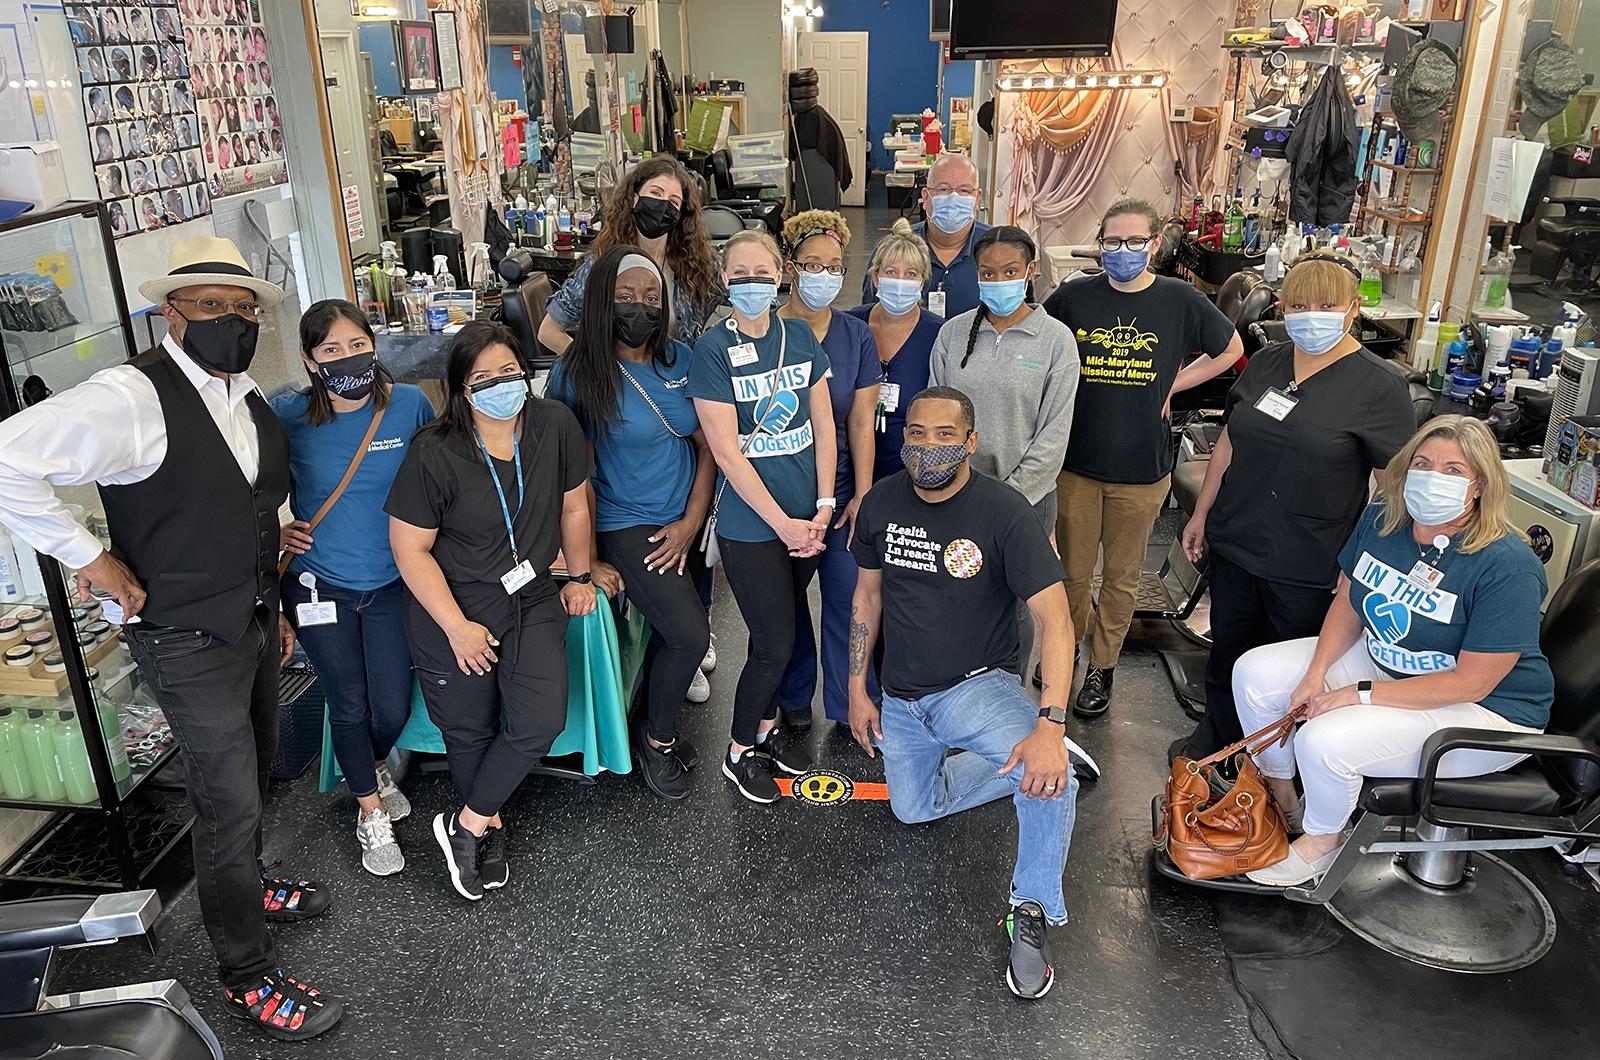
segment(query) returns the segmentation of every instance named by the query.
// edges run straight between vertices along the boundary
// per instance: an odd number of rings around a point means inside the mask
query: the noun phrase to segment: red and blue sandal
[[[255,1025],[270,1037],[286,1041],[299,1041],[313,1038],[333,1028],[343,1017],[343,1004],[341,1000],[324,994],[278,969],[261,977],[253,983],[227,990],[226,996],[230,1013]]]
[[[263,910],[267,921],[275,923],[295,922],[310,919],[325,913],[332,905],[331,893],[316,882],[308,880],[263,878]]]

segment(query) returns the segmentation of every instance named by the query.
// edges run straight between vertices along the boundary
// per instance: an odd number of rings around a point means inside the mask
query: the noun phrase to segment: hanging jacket
[[[671,76],[667,69],[662,52],[658,48],[650,53],[651,70],[650,77],[653,87],[652,97],[654,102],[651,112],[656,123],[658,150],[671,151],[675,148],[675,128],[678,106]]]
[[[1354,107],[1338,67],[1330,66],[1306,103],[1286,146],[1291,182],[1289,220],[1321,226],[1348,223],[1355,204],[1357,186],[1356,171],[1359,137]]]
[[[836,120],[820,105],[809,109],[792,111],[792,124],[789,139],[789,159],[798,161],[805,150],[814,149],[834,168],[840,189],[849,189],[853,176],[848,144]]]

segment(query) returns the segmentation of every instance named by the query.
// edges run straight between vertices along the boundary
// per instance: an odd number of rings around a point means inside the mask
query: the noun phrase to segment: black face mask
[[[656,336],[662,324],[663,312],[661,308],[640,303],[619,303],[614,303],[613,330],[614,338],[624,346],[637,349],[647,346]]]
[[[318,365],[318,372],[325,386],[330,393],[344,399],[358,401],[365,399],[372,391],[375,380],[375,353],[368,351]]]
[[[643,238],[654,239],[665,235],[676,229],[681,218],[681,209],[668,200],[650,197],[640,197],[633,206],[632,215],[636,229]]]
[[[231,313],[214,319],[194,321],[185,317],[187,324],[181,344],[185,353],[203,367],[230,374],[240,373],[247,369],[254,357],[260,325]]]

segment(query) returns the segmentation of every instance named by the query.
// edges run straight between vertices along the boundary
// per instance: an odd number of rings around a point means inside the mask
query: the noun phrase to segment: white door
[[[798,35],[797,68],[814,67],[818,75],[818,102],[836,121],[847,143],[853,178],[850,188],[843,192],[842,203],[849,206],[864,206],[869,173],[867,130],[868,36],[867,32],[807,32]]]
[[[348,227],[356,237],[350,240],[352,257],[378,253],[384,218],[378,211],[386,208],[385,200],[375,199],[370,147],[370,127],[365,110],[365,100],[355,60],[354,39],[350,33],[324,33],[320,37],[324,76],[335,152],[335,164],[342,190],[355,188],[360,217],[351,212],[347,214]],[[344,195],[336,196],[336,208],[346,210]]]

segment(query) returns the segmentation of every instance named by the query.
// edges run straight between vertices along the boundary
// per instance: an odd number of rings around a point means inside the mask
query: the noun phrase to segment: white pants
[[[1444,727],[1465,727],[1512,732],[1542,732],[1517,724],[1474,702],[1423,710],[1381,706],[1382,688],[1373,688],[1374,706],[1356,704],[1334,710],[1301,725],[1285,747],[1274,744],[1254,757],[1265,777],[1292,780],[1298,767],[1305,793],[1304,829],[1308,835],[1324,835],[1339,832],[1357,807],[1364,777],[1417,777],[1422,769],[1421,751],[1428,737]],[[1309,669],[1318,638],[1310,637],[1257,647],[1238,659],[1232,678],[1236,707],[1243,731],[1249,735],[1284,717],[1290,709],[1289,697]],[[1504,770],[1527,756],[1466,748],[1448,752],[1437,771],[1440,777],[1474,776]],[[1393,679],[1369,659],[1364,637],[1330,668],[1325,685],[1330,690],[1365,680],[1382,683]]]

